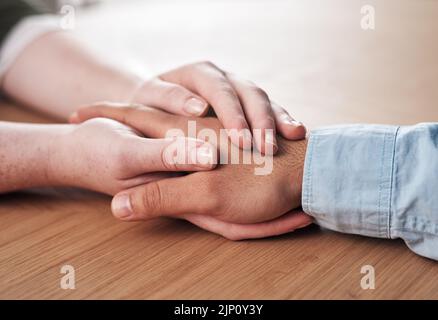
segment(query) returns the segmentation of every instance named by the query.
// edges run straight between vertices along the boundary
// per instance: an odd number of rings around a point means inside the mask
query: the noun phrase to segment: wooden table
[[[0,298],[72,299],[77,298],[199,298],[232,299],[371,298],[438,298],[438,263],[415,255],[400,241],[381,240],[324,231],[315,226],[284,236],[254,241],[231,242],[181,221],[163,219],[144,223],[121,223],[110,215],[109,197],[78,190],[58,189],[23,192],[0,196]],[[368,1],[376,10],[376,29],[365,31],[360,26],[362,1],[244,1],[178,2],[177,3],[152,1],[126,5],[120,0],[78,15],[78,32],[97,49],[111,53],[113,60],[142,72],[154,73],[188,61],[207,59],[254,80],[269,91],[274,98],[311,127],[336,123],[366,122],[408,124],[424,121],[438,121],[438,43],[436,39],[438,28],[438,1]],[[44,122],[49,120],[4,102],[0,107],[0,120]],[[376,274],[376,290],[363,290],[360,285],[362,265],[374,265]],[[60,289],[61,267],[67,263],[75,268],[76,290]]]

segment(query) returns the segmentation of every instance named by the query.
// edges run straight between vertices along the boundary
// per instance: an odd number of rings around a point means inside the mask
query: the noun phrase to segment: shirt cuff
[[[394,126],[370,125],[347,125],[323,128],[312,131],[309,138],[304,170],[302,200],[303,210],[315,218],[316,222],[321,226],[335,231],[384,238],[390,238],[390,213],[395,145],[398,127]]]
[[[3,79],[3,76],[24,48],[37,38],[50,31],[61,30],[59,17],[47,14],[45,15],[36,15],[27,17],[21,20],[9,33],[0,49],[0,83]]]

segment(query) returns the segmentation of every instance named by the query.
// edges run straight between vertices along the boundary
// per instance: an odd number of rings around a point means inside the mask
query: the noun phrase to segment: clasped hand
[[[109,104],[98,104],[80,109],[75,116],[74,122],[83,122],[76,127],[77,135],[84,135],[84,142],[89,137],[83,148],[95,146],[91,139],[101,139],[102,148],[84,151],[97,159],[117,149],[117,162],[114,167],[114,174],[120,178],[115,183],[106,177],[112,176],[105,171],[111,169],[105,164],[95,173],[108,189],[102,191],[112,194],[116,194],[112,202],[112,210],[115,217],[125,221],[139,221],[164,216],[185,219],[205,229],[222,235],[230,239],[258,238],[286,233],[305,226],[311,223],[311,218],[298,209],[301,203],[301,189],[306,140],[288,141],[278,137],[279,149],[273,161],[273,169],[271,174],[258,176],[254,174],[254,164],[231,164],[219,165],[213,170],[217,161],[217,148],[239,148],[234,145],[216,146],[208,142],[198,141],[196,145],[203,156],[207,154],[210,160],[199,164],[171,167],[176,171],[198,171],[184,175],[156,171],[167,171],[168,167],[163,160],[165,147],[181,139],[163,139],[168,131],[176,128],[186,132],[190,121],[196,121],[198,129],[207,128],[220,130],[221,126],[217,118],[193,118],[174,115],[155,109],[142,106],[124,106]],[[151,143],[162,149],[157,158],[150,148]],[[251,150],[238,150],[242,154]],[[93,181],[87,177],[85,181]],[[74,177],[78,182],[80,177]]]
[[[71,116],[70,121],[79,124],[67,134],[61,135],[57,144],[71,150],[73,145],[82,156],[63,159],[68,152],[56,151],[61,158],[52,156],[51,171],[56,181],[57,171],[62,173],[61,181],[114,195],[112,210],[114,216],[125,221],[145,220],[162,216],[185,219],[207,230],[220,234],[229,239],[258,238],[286,233],[310,224],[312,219],[299,209],[301,202],[301,187],[306,144],[304,127],[292,119],[285,110],[269,100],[265,92],[249,82],[240,79],[219,69],[211,63],[198,63],[176,69],[144,83],[135,94],[133,100],[141,104],[98,103],[81,109]],[[254,147],[266,154],[274,153],[272,174],[258,176],[254,174],[254,164],[228,164],[216,166],[218,157],[224,149],[233,149],[243,155],[252,150],[243,150],[248,135],[229,136],[232,145],[221,145],[188,137],[175,139],[166,138],[166,133],[171,129],[179,129],[187,133],[188,121],[195,121],[199,130],[206,128],[214,129],[261,130],[262,134],[249,136],[254,142]],[[169,150],[175,150],[175,145],[185,146],[184,162],[174,162]],[[193,118],[205,115],[210,105],[218,118]],[[57,164],[67,162],[72,169],[69,173],[57,168]],[[89,166],[87,176],[83,175],[83,168]],[[267,137],[270,128],[274,133],[273,137]],[[276,131],[288,140],[275,135]]]

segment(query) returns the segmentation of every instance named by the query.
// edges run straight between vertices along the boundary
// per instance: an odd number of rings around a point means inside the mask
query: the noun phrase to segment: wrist
[[[304,173],[304,164],[306,155],[308,139],[304,139],[296,141],[291,141],[279,138],[279,142],[280,151],[277,157],[279,165],[282,169],[287,180],[285,181],[286,186],[285,190],[290,198],[299,205],[301,204],[302,189]]]
[[[71,144],[72,134],[75,125],[58,125],[54,127],[48,140],[46,168],[47,175],[50,185],[57,186],[68,186],[72,185],[71,177],[73,174],[73,167],[70,160],[74,159],[74,149]]]
[[[105,100],[121,102],[128,103],[136,103],[138,94],[144,82],[142,79],[135,75],[119,70],[108,68],[108,77],[106,77],[107,81],[106,82],[110,88],[107,89],[114,93],[113,99],[105,99]]]
[[[296,154],[297,158],[296,170],[297,174],[297,192],[299,193],[300,201],[301,199],[302,190],[304,175],[304,169],[305,159],[307,151],[308,139],[303,139],[298,142],[298,150]]]

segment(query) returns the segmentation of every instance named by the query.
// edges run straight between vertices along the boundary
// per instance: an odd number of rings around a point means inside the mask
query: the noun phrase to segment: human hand
[[[288,142],[280,138],[278,155],[273,159],[273,166],[272,173],[265,175],[254,175],[255,164],[233,164],[219,165],[215,170],[190,174],[182,177],[178,177],[156,181],[124,191],[116,195],[113,201],[113,212],[117,218],[128,221],[144,220],[162,216],[183,217],[188,214],[194,214],[211,216],[225,222],[240,223],[258,223],[274,219],[301,205],[301,189],[304,163],[307,141]],[[251,151],[240,151],[243,153]]]
[[[222,165],[207,175],[195,173],[179,178],[166,179],[149,185],[137,187],[120,193],[113,199],[112,208],[115,216],[129,213],[122,220],[140,220],[163,215],[185,219],[202,228],[221,235],[232,240],[259,238],[284,234],[308,226],[314,220],[300,209],[303,165],[307,141],[289,142],[279,138],[279,153],[274,159],[274,167],[271,175],[254,175],[253,165]],[[123,204],[128,197],[130,204]],[[175,199],[177,193],[181,198]]]
[[[210,170],[216,166],[217,148],[201,140],[183,138],[167,139],[151,139],[145,138],[138,132],[133,129],[114,120],[97,118],[86,121],[78,125],[64,126],[64,130],[59,132],[51,144],[48,170],[52,183],[56,185],[64,185],[80,187],[113,195],[122,190],[174,175],[176,171]],[[175,150],[183,151],[177,158],[174,154]],[[154,123],[155,127],[160,128],[160,123]]]
[[[250,145],[253,137],[256,147],[263,153],[277,151],[276,131],[286,139],[295,140],[305,138],[305,128],[302,123],[295,121],[286,110],[270,100],[267,94],[260,88],[251,82],[242,79],[233,74],[223,71],[210,62],[201,62],[183,66],[160,75],[141,84],[135,92],[131,102],[158,108],[173,114],[198,117],[206,115],[209,105],[213,108],[220,122],[225,129],[229,129],[230,138],[233,143],[242,147]],[[259,134],[254,134],[255,129],[260,130]],[[271,128],[272,132],[264,131]],[[271,145],[266,149],[266,143]]]
[[[115,216],[126,221],[144,220],[161,216],[168,216],[185,219],[205,229],[222,235],[230,239],[256,238],[270,236],[292,231],[311,223],[312,219],[300,210],[293,210],[300,205],[303,166],[307,140],[292,142],[281,139],[279,153],[273,160],[273,169],[271,175],[259,176],[254,175],[254,164],[222,165],[210,172],[190,174],[186,176],[158,181],[120,192],[113,200],[112,207]],[[144,107],[131,107],[121,108],[104,105],[96,105],[79,110],[78,119],[82,121],[95,117],[107,117],[126,123],[150,137],[163,137],[169,129],[179,128],[187,133],[188,122],[196,119],[170,115],[155,109]],[[197,129],[209,128],[220,129],[220,123],[214,118],[197,119]],[[149,124],[150,123],[161,123],[160,128]]]

